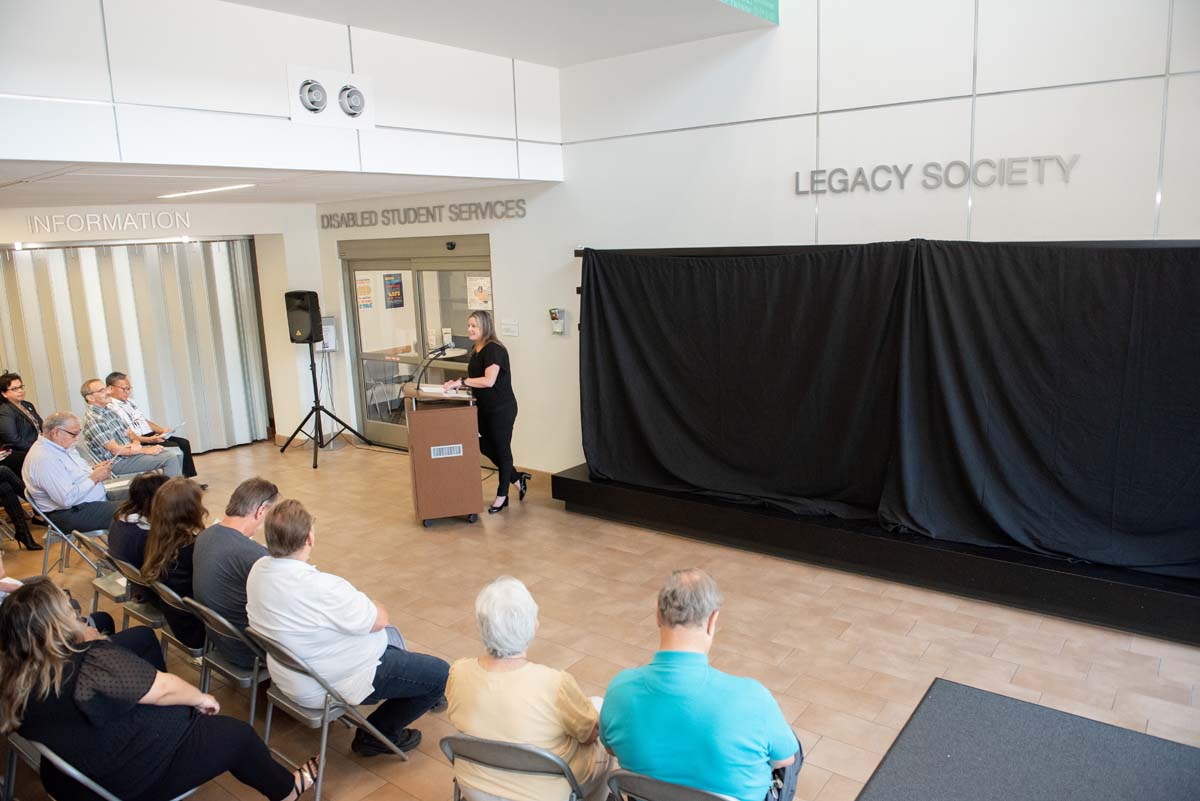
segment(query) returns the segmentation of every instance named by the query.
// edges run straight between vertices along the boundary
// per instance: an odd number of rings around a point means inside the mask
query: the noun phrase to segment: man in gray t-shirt
[[[248,627],[246,581],[252,565],[267,554],[267,549],[252,537],[261,534],[266,513],[279,497],[278,488],[273,483],[257,477],[242,482],[232,495],[225,510],[225,517],[202,532],[196,540],[193,562],[193,595],[198,602],[218,613],[239,630]],[[219,652],[237,666],[252,668],[254,655],[243,643],[227,638],[214,636],[214,641]]]

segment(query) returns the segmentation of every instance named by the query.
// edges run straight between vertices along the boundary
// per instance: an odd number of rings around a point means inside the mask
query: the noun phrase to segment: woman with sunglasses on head
[[[218,701],[177,676],[160,671],[128,650],[87,631],[70,606],[66,595],[46,577],[35,578],[10,595],[0,607],[0,733],[16,732],[47,747],[116,796],[127,801],[168,801],[228,771],[271,801],[294,801],[314,782],[318,768],[314,758],[293,773],[275,761],[255,731],[246,722],[219,715]],[[41,774],[48,793],[60,801],[95,797],[43,760]]]
[[[443,389],[471,389],[476,399],[481,452],[498,467],[498,487],[495,500],[489,508],[488,513],[497,513],[507,508],[509,484],[517,484],[520,500],[525,497],[531,474],[515,471],[511,445],[512,434],[518,409],[512,383],[508,352],[496,336],[492,315],[489,311],[477,310],[468,316],[468,338],[473,344],[466,378],[444,382]]]

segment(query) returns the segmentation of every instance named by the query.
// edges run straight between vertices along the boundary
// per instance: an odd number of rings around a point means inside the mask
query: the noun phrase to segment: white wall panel
[[[840,109],[970,94],[971,84],[974,9],[970,0],[910,0],[904,3],[893,0],[821,0],[820,21],[820,100],[822,109]]]
[[[1200,140],[1200,73],[1183,76],[1173,76],[1169,83],[1168,112],[1165,148],[1163,189],[1159,228],[1160,237],[1200,239],[1200,152],[1197,145]]]
[[[784,244],[808,244],[814,242],[813,198],[794,195],[794,172],[814,169],[815,121],[811,116],[746,125],[717,127],[564,146],[568,199],[566,215],[580,242],[593,247],[656,247]],[[738,154],[763,154],[760,158],[738,158]]]
[[[779,28],[723,36],[561,69],[564,141],[577,141],[629,134],[810,113],[816,111],[816,0],[781,0]]]
[[[517,134],[520,139],[548,142],[562,142],[562,130],[559,69],[520,61],[514,61],[517,117]]]
[[[109,104],[86,103],[0,98],[0,119],[2,123],[0,139],[0,158],[106,162],[120,160],[112,108]]]
[[[1200,0],[1174,0],[1173,13],[1173,24],[1170,69],[1175,72],[1195,70],[1200,70]]]
[[[378,129],[361,132],[361,144],[363,171],[368,172],[495,178],[517,178],[516,145],[514,141],[445,134]]]
[[[1039,240],[1151,238],[1160,133],[1163,78],[1115,83],[1024,92],[978,98],[977,105],[975,158],[1007,158],[1057,154],[1081,154],[1067,184],[1061,182],[1057,166],[1048,169],[1044,185],[977,187],[974,197],[973,240]]]
[[[133,163],[211,165],[290,169],[358,171],[356,131],[295,124],[287,119],[198,111],[117,105],[122,149],[125,161]]]
[[[864,167],[869,173],[881,164],[890,168],[876,173],[876,186],[890,186],[882,192],[860,186],[852,192],[823,194],[819,199],[819,238],[822,243],[856,242],[907,239],[912,237],[962,239],[967,236],[967,189],[942,186],[933,190],[922,187],[922,166],[929,161],[968,160],[970,139],[970,100],[956,100],[828,114],[821,117],[821,169],[844,168],[853,176],[857,167]],[[898,172],[904,175],[902,189]]]
[[[513,64],[506,58],[353,27],[352,36],[355,71],[370,77],[375,83],[376,125],[514,138]]]
[[[521,179],[537,180],[560,181],[564,180],[563,159],[563,149],[561,145],[539,143],[520,141],[518,145],[519,170]]]
[[[181,0],[106,0],[105,5],[114,90],[118,102],[282,116],[288,116],[287,64],[298,64],[350,72],[349,46],[346,26],[224,2]]]
[[[978,92],[987,92],[1132,77],[1161,73],[1165,67],[1169,0],[979,0]]]
[[[25,0],[1,0],[0,5],[0,92],[6,93],[79,99],[111,99],[100,6],[98,0],[59,0],[36,2]]]

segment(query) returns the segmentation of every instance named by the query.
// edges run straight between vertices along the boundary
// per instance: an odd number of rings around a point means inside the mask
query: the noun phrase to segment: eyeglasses
[[[20,391],[25,389],[23,385],[10,385],[7,391]]]
[[[73,431],[63,428],[57,430],[59,430],[73,438],[79,437],[81,433],[81,429]]]

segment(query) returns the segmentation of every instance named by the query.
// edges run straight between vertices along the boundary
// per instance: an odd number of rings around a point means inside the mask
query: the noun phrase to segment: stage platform
[[[1046,557],[1029,552],[940,541],[921,536],[889,533],[874,523],[849,521],[831,517],[804,517],[686,494],[652,490],[612,482],[592,481],[586,463],[552,475],[552,495],[570,511],[636,524],[644,527],[896,581],[1200,646],[1200,582]]]

